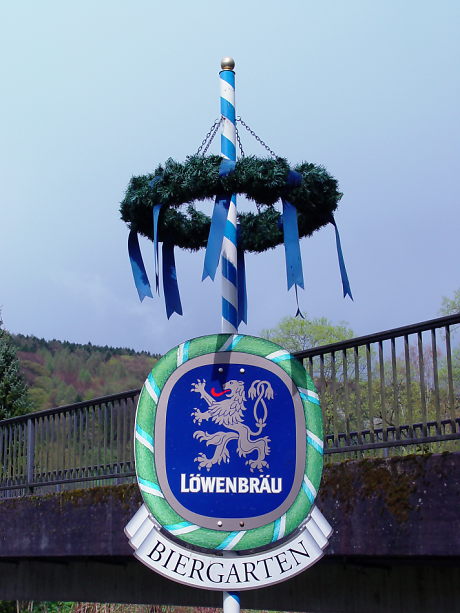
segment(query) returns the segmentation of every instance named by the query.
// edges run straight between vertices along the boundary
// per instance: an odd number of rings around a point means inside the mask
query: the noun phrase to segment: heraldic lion
[[[270,453],[269,444],[270,440],[267,436],[256,438],[265,426],[267,410],[264,398],[270,399],[274,397],[271,385],[266,381],[254,381],[250,388],[249,393],[250,398],[256,398],[254,411],[260,402],[264,409],[264,417],[258,420],[255,414],[258,430],[254,433],[243,421],[243,414],[247,409],[244,404],[246,397],[243,381],[230,380],[223,385],[223,392],[216,393],[211,389],[212,396],[205,390],[206,380],[198,379],[196,383],[192,383],[191,391],[199,393],[201,398],[207,403],[208,409],[203,412],[199,409],[195,408],[191,414],[194,422],[200,425],[202,421],[211,419],[215,423],[228,429],[227,430],[210,433],[200,430],[195,431],[193,436],[200,441],[206,441],[206,445],[215,445],[214,455],[210,458],[201,452],[195,459],[199,469],[205,468],[209,471],[214,464],[223,462],[229,462],[229,452],[227,446],[231,440],[237,440],[237,452],[239,456],[245,457],[255,451],[257,456],[246,461],[252,472],[255,468],[260,471],[270,466],[265,459]],[[225,394],[224,398],[220,400],[215,399]]]

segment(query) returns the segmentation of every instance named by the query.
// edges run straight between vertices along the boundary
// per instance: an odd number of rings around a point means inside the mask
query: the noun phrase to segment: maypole
[[[240,598],[238,592],[223,592],[223,613],[240,613]]]
[[[237,245],[237,218],[236,197],[234,193],[230,202],[222,247],[221,261],[222,265],[222,315],[221,328],[222,332],[236,333],[238,328],[238,294]],[[223,158],[236,162],[236,123],[235,100],[235,63],[232,57],[224,57],[221,61],[220,84],[220,98],[221,114],[224,119],[221,136],[221,154]],[[240,613],[240,600],[238,592],[223,592],[223,613]]]
[[[222,323],[221,328],[222,332],[236,333],[238,326],[238,289],[237,282],[238,278],[237,263],[237,220],[236,195],[233,194],[230,202],[222,247]],[[222,157],[231,161],[236,162],[236,124],[235,101],[235,74],[234,69],[235,63],[232,57],[224,57],[221,62],[220,83],[220,98],[221,114],[223,118],[223,126],[221,136],[221,153]]]
[[[318,394],[308,373],[289,351],[270,341],[238,333],[238,324],[245,319],[244,252],[262,252],[284,242],[288,285],[303,286],[299,239],[330,223],[334,226],[344,295],[351,295],[338,233],[333,214],[341,197],[336,181],[323,167],[304,162],[293,167],[283,158],[266,159],[243,155],[236,161],[235,61],[227,56],[220,61],[220,115],[196,153],[181,164],[170,158],[148,175],[132,178],[121,207],[123,219],[130,224],[128,249],[138,297],[153,296],[138,243],[138,231],[153,240],[156,265],[156,290],[159,285],[158,248],[162,242],[163,283],[167,316],[182,314],[173,248],[206,249],[202,278],[215,278],[220,259],[222,266],[222,333],[182,341],[154,364],[140,393],[135,422],[136,474],[144,502],[125,530],[138,559],[163,576],[183,584],[222,592],[224,613],[240,613],[239,592],[279,583],[299,573],[320,559],[333,531],[315,505],[323,464],[323,419]],[[258,206],[257,214],[240,213],[237,226],[236,194],[244,194]],[[193,202],[216,196],[212,219],[194,209]],[[205,155],[221,124],[221,155]],[[282,214],[274,206],[281,199]]]

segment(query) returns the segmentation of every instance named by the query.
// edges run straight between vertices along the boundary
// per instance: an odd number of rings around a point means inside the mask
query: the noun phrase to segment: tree
[[[309,319],[304,319],[293,317],[284,317],[275,328],[261,331],[261,335],[288,350],[294,352],[342,341],[354,337],[353,330],[343,322],[339,325],[334,325],[325,317]],[[347,419],[343,411],[333,411],[339,401],[339,395],[342,395],[344,366],[342,351],[333,357],[327,353],[323,361],[316,359],[305,365],[313,378],[323,406],[325,427],[328,432],[332,430],[332,421],[340,416],[342,430],[344,426],[342,423]],[[347,366],[347,372],[351,378],[354,367],[352,363]]]
[[[21,372],[20,364],[8,332],[1,327],[3,323],[0,318],[0,419],[4,419],[18,415],[25,414],[28,410],[28,398],[27,387]]]
[[[275,328],[263,330],[261,336],[280,345],[289,351],[294,352],[345,340],[354,337],[353,329],[347,327],[346,322],[343,322],[339,325],[333,325],[328,319],[324,317],[309,319],[303,319],[295,317],[284,317]]]
[[[460,347],[456,346],[452,347],[451,363],[452,361],[452,375],[457,407],[460,399],[460,392],[459,388],[460,382]],[[449,315],[460,314],[460,288],[453,293],[453,298],[443,297],[440,312],[443,315]],[[441,356],[439,374],[441,382],[446,389],[448,385],[448,379],[447,360],[446,356]],[[450,326],[451,338],[458,338],[458,334],[460,326],[456,325],[454,326]]]
[[[442,298],[442,302],[440,312],[443,315],[448,315],[460,313],[460,288],[454,292],[452,299],[445,296]]]

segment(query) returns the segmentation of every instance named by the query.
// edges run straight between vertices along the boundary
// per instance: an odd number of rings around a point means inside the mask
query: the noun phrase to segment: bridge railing
[[[364,455],[410,453],[453,449],[460,438],[460,349],[452,347],[452,336],[460,320],[459,314],[311,349],[295,354],[303,362],[315,381],[323,409],[325,433],[325,453],[329,461],[345,458],[358,458]],[[12,496],[93,485],[126,482],[134,479],[133,435],[135,411],[139,389],[0,421],[0,496]]]
[[[460,347],[453,347],[452,340],[460,320],[460,313],[316,348],[297,353],[315,382],[323,410],[326,439],[325,451],[330,454],[354,454],[368,450],[384,449],[387,456],[391,447],[393,454],[405,452],[404,447],[411,446],[409,451],[440,451],[454,447],[446,442],[460,439]]]
[[[131,390],[126,392],[38,412],[0,422],[0,496],[16,491],[15,495],[25,493],[37,493],[49,491],[50,486],[59,489],[68,488],[70,484],[82,486],[86,483],[93,485],[105,483],[107,479],[116,483],[128,480],[134,476],[133,437],[135,411],[140,390]]]

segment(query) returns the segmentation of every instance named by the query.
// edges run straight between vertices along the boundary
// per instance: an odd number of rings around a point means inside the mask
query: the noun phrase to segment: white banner
[[[165,577],[184,584],[205,589],[235,591],[254,589],[284,581],[298,574],[315,563],[323,556],[324,550],[333,531],[330,525],[315,505],[307,520],[296,536],[263,552],[244,555],[233,552],[218,554],[196,552],[168,539],[151,518],[146,507],[142,505],[126,527],[125,532],[137,558],[147,566]]]

